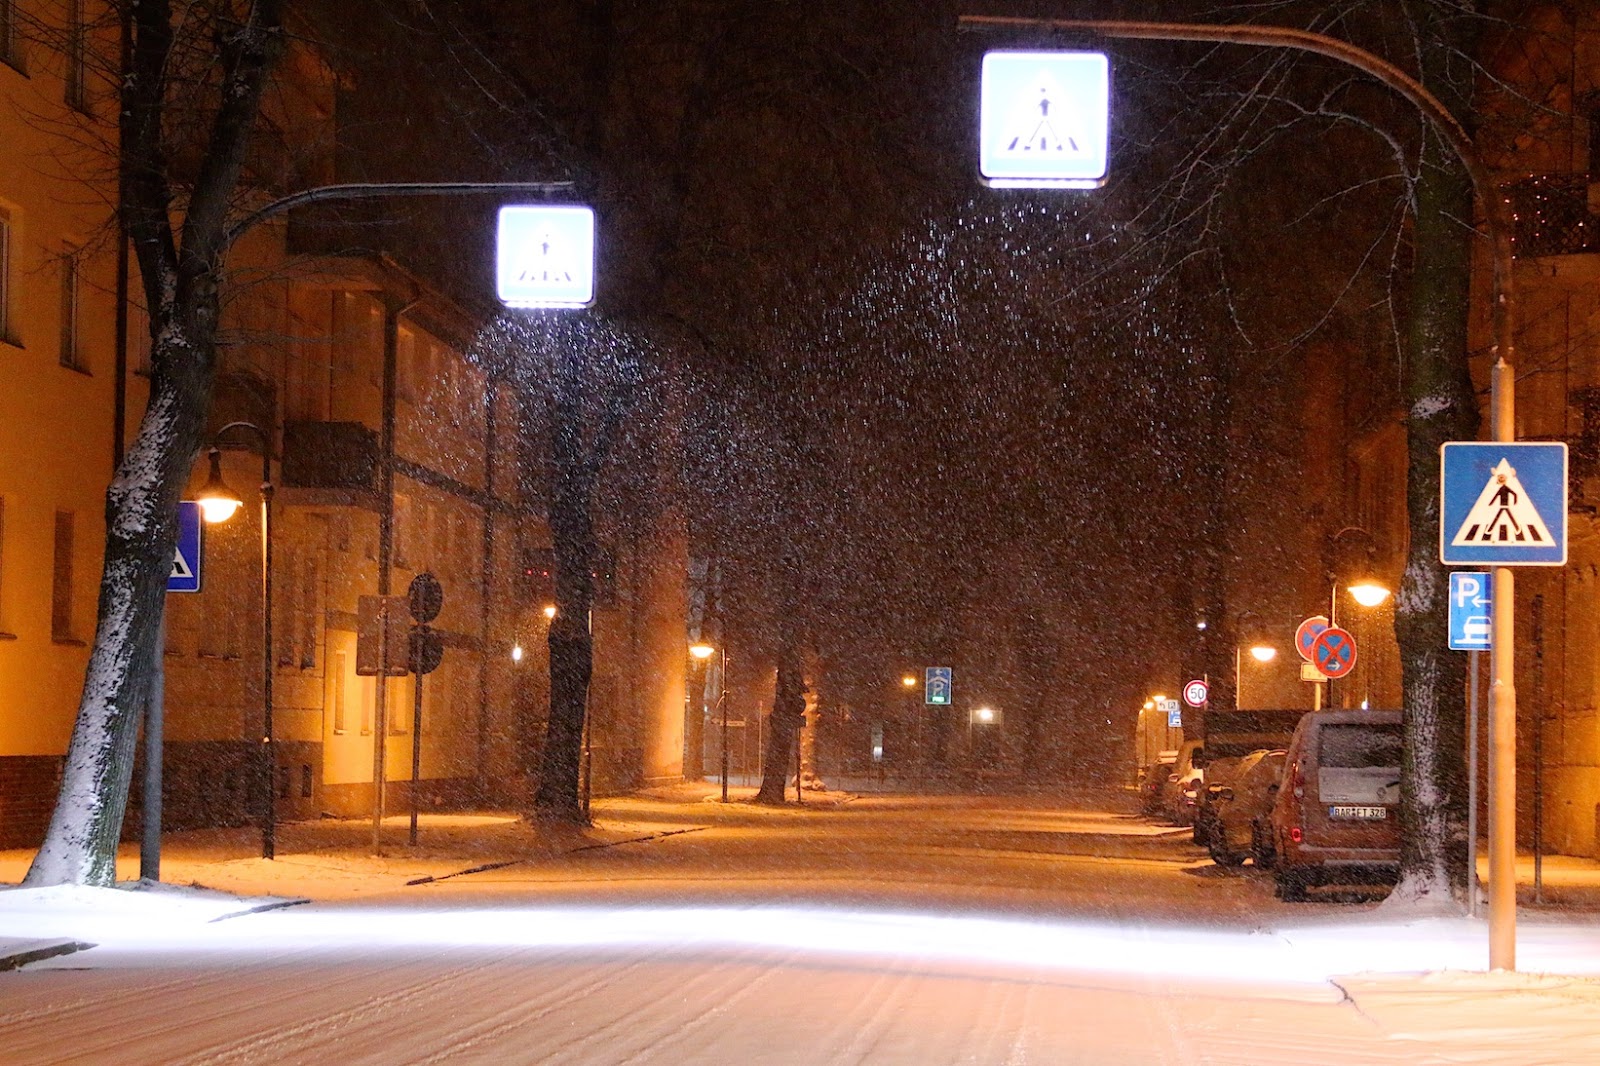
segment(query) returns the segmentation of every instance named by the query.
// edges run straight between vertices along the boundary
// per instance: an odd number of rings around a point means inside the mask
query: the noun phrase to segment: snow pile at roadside
[[[1419,1059],[1457,1063],[1568,1063],[1600,1061],[1600,980],[1524,973],[1447,971],[1412,975],[1357,974],[1334,981],[1354,1006],[1391,1044],[1412,1044]]]
[[[272,897],[241,897],[202,888],[136,881],[118,889],[67,885],[38,888],[0,888],[0,939],[72,938],[94,942],[157,942],[177,928],[192,928],[236,916],[293,905],[301,900]]]

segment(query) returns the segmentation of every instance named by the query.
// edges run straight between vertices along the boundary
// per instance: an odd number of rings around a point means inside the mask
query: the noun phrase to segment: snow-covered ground
[[[389,874],[382,890],[355,898],[341,889],[312,904],[239,914],[253,905],[190,891],[0,891],[0,935],[74,935],[98,947],[0,975],[0,1062],[342,1062],[1141,1063],[1574,1063],[1600,1060],[1600,914],[1588,911],[1525,913],[1520,927],[1519,974],[1483,974],[1484,925],[1465,919],[1419,919],[1368,903],[1275,904],[1261,878],[1217,875],[1178,834],[1104,812],[1059,810],[1040,802],[946,800],[847,804],[826,812],[698,811],[687,805],[620,802],[614,813],[658,831],[701,829],[578,851],[556,849],[523,863],[406,888]]]

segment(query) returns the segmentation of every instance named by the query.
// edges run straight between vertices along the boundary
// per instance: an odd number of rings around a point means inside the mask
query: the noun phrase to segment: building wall
[[[87,146],[104,134],[105,84],[93,78],[82,107],[67,106],[66,58],[31,29],[37,19],[58,42],[65,28],[62,4],[25,0],[14,5],[19,34],[0,62],[0,218],[3,309],[0,330],[0,846],[17,844],[41,833],[50,805],[37,802],[42,789],[53,792],[78,697],[92,633],[104,535],[103,493],[111,468],[115,306],[114,256],[107,253],[109,172]],[[65,297],[68,260],[76,267],[75,305],[69,314]],[[70,549],[57,554],[58,518],[72,527]],[[73,351],[63,352],[63,335],[77,336]],[[70,181],[74,195],[62,195],[63,181]]]

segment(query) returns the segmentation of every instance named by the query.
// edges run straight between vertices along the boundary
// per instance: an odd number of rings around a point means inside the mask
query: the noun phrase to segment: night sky
[[[1312,105],[1388,116],[1406,137],[1415,124],[1382,95],[1346,86],[1321,62],[1158,43],[1113,47],[1112,179],[1098,192],[989,191],[975,173],[977,63],[986,47],[1064,41],[956,30],[961,7],[947,0],[535,5],[462,0],[443,18],[381,10],[343,53],[361,74],[341,105],[351,179],[573,178],[601,218],[599,316],[672,364],[686,401],[684,479],[696,552],[723,558],[732,642],[766,654],[774,615],[798,617],[827,665],[829,699],[872,705],[904,668],[938,660],[963,665],[968,694],[1032,706],[1037,737],[1066,729],[1091,743],[1111,707],[1124,715],[1152,676],[1179,666],[1196,612],[1225,605],[1224,570],[1243,556],[1262,580],[1290,565],[1275,495],[1294,480],[1303,359],[1321,342],[1352,337],[1376,367],[1391,359],[1389,278],[1401,219],[1388,147],[1351,124],[1306,115]],[[466,300],[485,297],[487,250],[487,206],[413,210],[410,253],[462,280]],[[1036,14],[1116,14],[1116,5],[1021,5]],[[1170,17],[1205,15],[1198,5],[1166,4]],[[1394,378],[1373,376],[1380,408]],[[428,152],[394,150],[427,137]]]

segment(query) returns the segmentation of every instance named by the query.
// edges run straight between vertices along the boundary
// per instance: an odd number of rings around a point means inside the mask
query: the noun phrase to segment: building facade
[[[248,823],[257,808],[252,786],[263,721],[263,660],[272,669],[276,812],[281,819],[370,813],[382,764],[386,809],[406,809],[414,744],[421,750],[419,802],[425,807],[520,807],[531,793],[548,692],[545,608],[550,598],[535,561],[547,557],[540,399],[510,366],[491,371],[472,352],[484,316],[457,305],[422,275],[381,254],[339,255],[282,220],[254,228],[230,252],[211,426],[224,480],[246,503],[228,522],[204,528],[200,592],[169,594],[163,663],[166,696],[165,823],[170,827]],[[94,634],[106,486],[122,448],[137,432],[148,388],[148,340],[138,283],[119,289],[113,184],[84,176],[115,173],[112,82],[75,69],[75,57],[116,43],[79,36],[80,6],[0,0],[0,487],[0,847],[36,845],[48,820]],[[603,793],[682,777],[686,541],[670,487],[675,442],[665,433],[648,454],[650,507],[627,507],[602,520],[610,593],[594,611],[595,668],[591,702],[592,789]],[[312,49],[296,43],[283,61],[265,107],[273,137],[260,139],[243,201],[255,206],[284,192],[333,181],[338,79]],[[362,598],[400,594],[424,571],[444,588],[442,665],[422,683],[420,732],[413,721],[413,677],[372,677],[357,668]],[[260,492],[263,443],[271,466],[273,584],[270,650],[262,620]],[[203,452],[194,466],[190,498],[210,475]],[[136,783],[127,828],[136,829],[141,806]]]

